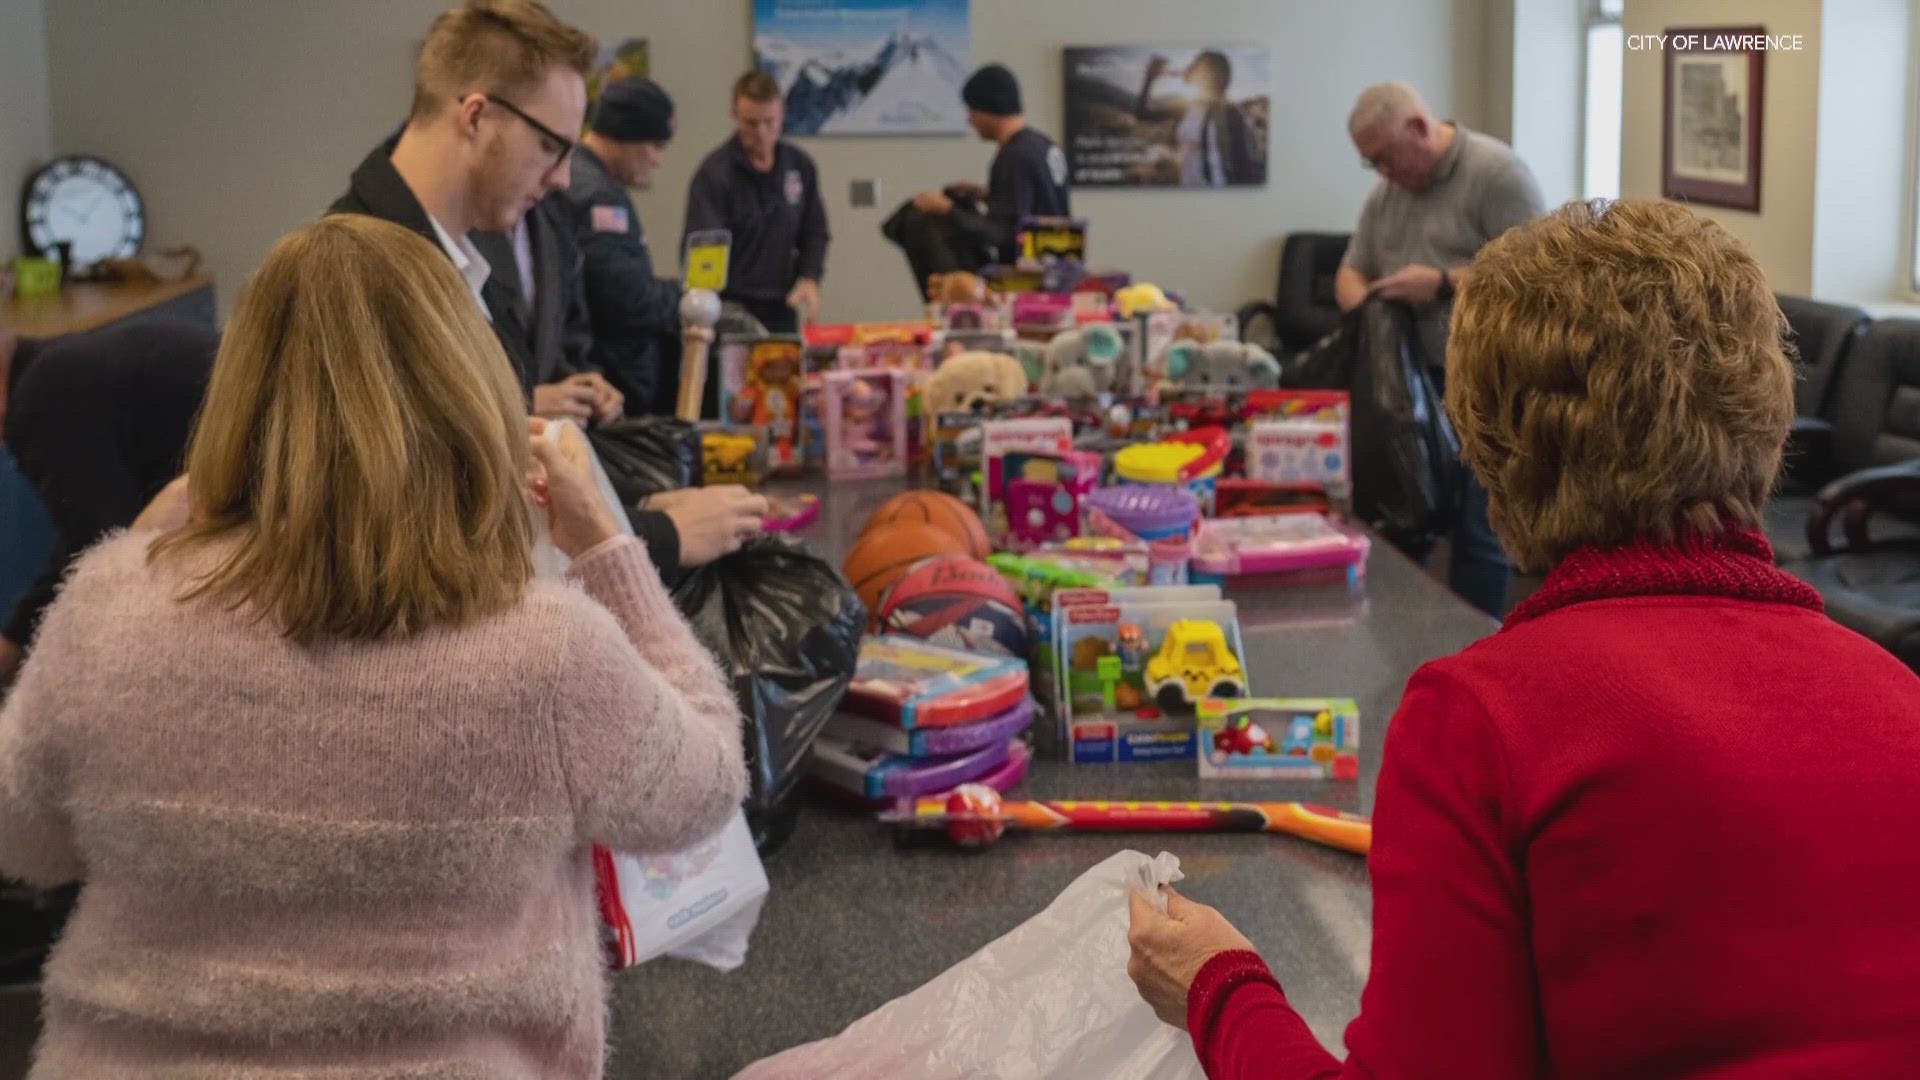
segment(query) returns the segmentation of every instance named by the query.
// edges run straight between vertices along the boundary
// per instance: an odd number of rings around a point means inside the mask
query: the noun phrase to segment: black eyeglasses
[[[576,141],[560,134],[509,101],[495,94],[488,93],[482,95],[487,102],[498,106],[508,111],[529,125],[549,144],[549,152],[554,154],[553,166],[558,166],[575,151]],[[553,151],[552,146],[557,146],[559,150]]]

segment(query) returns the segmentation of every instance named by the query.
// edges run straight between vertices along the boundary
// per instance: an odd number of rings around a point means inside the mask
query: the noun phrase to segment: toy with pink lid
[[[1287,575],[1321,576],[1329,573],[1343,578],[1350,589],[1360,583],[1370,545],[1365,535],[1341,526],[1317,512],[1207,520],[1202,523],[1195,538],[1189,576],[1197,583],[1217,583],[1228,577]]]
[[[1183,488],[1148,485],[1123,485],[1094,491],[1084,501],[1085,531],[1092,535],[1139,542],[1145,546],[1148,556],[1147,585],[1175,585],[1187,582],[1191,532],[1200,519],[1200,500]]]

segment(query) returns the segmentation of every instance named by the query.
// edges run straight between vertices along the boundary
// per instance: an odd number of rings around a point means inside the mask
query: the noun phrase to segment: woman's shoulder
[[[148,558],[149,547],[165,533],[155,530],[117,530],[108,534],[75,559],[62,582],[60,596],[76,600],[112,597],[136,600],[150,588],[160,588],[170,575],[165,567]]]

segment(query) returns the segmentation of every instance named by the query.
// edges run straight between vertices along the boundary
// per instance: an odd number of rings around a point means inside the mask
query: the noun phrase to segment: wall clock
[[[107,258],[131,258],[138,253],[145,235],[144,202],[126,174],[115,166],[92,156],[72,155],[56,159],[35,172],[28,181],[22,199],[22,233],[35,253],[52,256],[61,242],[71,243],[73,266],[81,269]]]

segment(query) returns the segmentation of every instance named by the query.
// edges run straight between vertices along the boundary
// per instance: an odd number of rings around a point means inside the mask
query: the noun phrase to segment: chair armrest
[[[1832,517],[1842,515],[1848,550],[1864,550],[1870,546],[1867,523],[1873,513],[1920,502],[1920,458],[1909,462],[1863,470],[1834,481],[1821,490],[1807,524],[1809,546],[1816,558],[1834,554],[1828,533]]]

